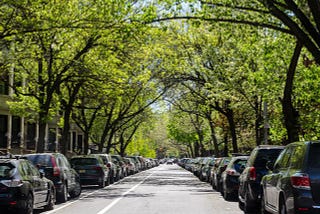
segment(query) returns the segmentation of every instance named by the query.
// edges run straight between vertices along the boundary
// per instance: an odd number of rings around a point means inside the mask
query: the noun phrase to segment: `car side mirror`
[[[240,174],[245,170],[246,166],[245,165],[241,165],[239,168],[239,172]]]
[[[43,169],[39,169],[40,178],[43,178],[45,175],[45,171]]]

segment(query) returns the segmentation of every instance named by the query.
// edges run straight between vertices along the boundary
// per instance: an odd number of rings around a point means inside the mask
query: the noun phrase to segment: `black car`
[[[245,168],[241,174],[239,178],[239,188],[238,192],[239,202],[239,207],[246,212],[256,211],[259,210],[261,193],[262,193],[261,182],[262,177],[268,173],[268,170],[266,166],[266,162],[274,162],[277,158],[284,147],[283,146],[267,145],[260,145],[253,149],[248,160]]]
[[[38,169],[43,169],[45,173],[45,177],[49,179],[53,182],[56,189],[56,200],[62,203],[68,201],[68,194],[73,198],[78,197],[81,193],[80,177],[76,171],[72,169],[70,163],[64,155],[60,153],[37,153],[33,154],[28,154],[21,157],[26,158],[35,165]]]
[[[218,160],[215,164],[215,165],[212,169],[212,187],[217,190],[217,191],[222,192],[222,181],[221,176],[223,172],[226,168],[231,159],[231,157],[222,157],[222,158]]]
[[[313,141],[309,142],[298,142],[289,144],[279,156],[274,165],[272,163],[268,163],[271,172],[262,178],[262,183],[263,192],[262,196],[261,205],[262,213],[266,213],[266,211],[273,213],[285,213],[289,214],[298,213],[320,213],[320,141]]]
[[[44,177],[44,173],[39,171],[34,165],[27,160],[23,159],[14,159],[0,158],[0,201],[1,213],[8,213],[1,208],[4,208],[15,213],[24,213],[26,214],[33,213],[33,208],[38,208],[42,207],[47,210],[51,210],[54,208],[55,200],[55,188],[53,182],[48,179]]]
[[[102,159],[102,158],[97,155],[84,155],[80,156],[76,156],[71,158],[70,161],[71,166],[77,171],[80,176],[80,179],[81,185],[99,185],[100,188],[102,188],[109,184],[110,180],[109,179],[109,170],[106,166]]]
[[[222,182],[222,189],[221,191],[225,200],[229,200],[232,198],[236,198],[238,194],[239,182],[238,178],[239,178],[241,171],[245,166],[248,159],[248,156],[239,156],[235,157],[232,157],[224,172],[223,172],[221,176]]]

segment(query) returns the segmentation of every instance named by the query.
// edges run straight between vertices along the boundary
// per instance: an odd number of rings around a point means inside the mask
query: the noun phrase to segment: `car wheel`
[[[79,180],[76,180],[76,183],[74,189],[71,191],[70,191],[69,195],[70,193],[71,198],[75,198],[79,196],[80,196],[82,190],[81,188],[81,184]]]
[[[98,185],[99,185],[100,188],[104,188],[105,186],[105,181],[103,176],[101,179],[101,180]]]
[[[286,207],[286,205],[283,198],[282,197],[279,204],[280,204],[279,210],[280,212],[278,213],[283,214],[287,214]]]
[[[54,209],[55,201],[55,193],[54,189],[51,189],[48,197],[48,204],[43,208],[47,211],[52,210]]]
[[[109,186],[110,184],[111,177],[108,175],[106,182],[106,186]]]
[[[62,193],[61,191],[58,195],[57,193],[57,201],[61,203],[63,203],[67,201],[68,199],[68,193],[66,184],[63,184],[62,187]]]
[[[231,198],[232,194],[227,192],[226,188],[223,188],[223,198],[227,201],[229,201]]]
[[[238,202],[238,206],[243,212],[244,210],[244,203],[239,200]]]
[[[25,207],[19,210],[19,214],[32,214],[33,212],[33,203],[34,203],[32,194],[29,193],[25,202]]]
[[[216,189],[216,187],[214,179],[212,179],[211,182],[212,188],[215,189]]]
[[[114,175],[112,172],[110,179],[110,184],[113,184],[115,182]]]

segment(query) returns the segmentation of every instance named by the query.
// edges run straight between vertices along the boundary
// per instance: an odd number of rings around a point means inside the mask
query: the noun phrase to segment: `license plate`
[[[83,170],[79,170],[79,173],[85,173],[87,171]]]

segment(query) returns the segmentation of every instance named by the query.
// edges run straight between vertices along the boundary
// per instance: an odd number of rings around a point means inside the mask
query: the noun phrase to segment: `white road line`
[[[150,175],[145,178],[140,182],[124,193],[118,198],[116,199],[111,203],[99,212],[96,214],[104,214],[108,211],[122,199],[123,199],[123,197],[135,189],[144,182],[145,182],[145,180],[149,178],[151,176],[152,176],[153,173],[150,174]]]
[[[50,211],[45,212],[45,214],[52,214],[71,205],[77,202],[79,202],[79,200],[86,198],[89,196],[98,192],[101,191],[101,188],[90,193],[84,195],[79,198],[78,199],[71,202],[68,202],[62,206],[57,208],[53,208],[55,209]],[[111,185],[105,187],[102,189],[107,189],[116,184],[121,182],[122,181],[127,179],[129,177],[125,177],[125,178],[121,180],[116,182]],[[134,189],[131,189],[125,193],[121,195],[120,199],[126,194],[127,194]],[[138,185],[139,185],[152,175],[153,173],[148,176],[141,182]],[[140,172],[135,175],[142,173]],[[137,184],[136,186],[133,187],[136,188]],[[113,201],[112,203],[114,203]]]

